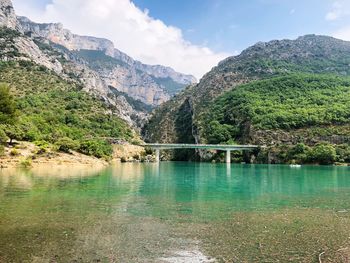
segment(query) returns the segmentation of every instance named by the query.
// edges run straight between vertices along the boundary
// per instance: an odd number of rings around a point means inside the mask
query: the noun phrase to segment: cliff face
[[[156,106],[170,99],[171,95],[178,93],[180,90],[196,81],[193,76],[177,73],[171,68],[158,65],[147,65],[133,59],[124,53],[115,48],[112,42],[106,39],[76,35],[63,28],[62,24],[37,24],[24,17],[19,17],[20,24],[26,34],[32,37],[38,37],[46,39],[53,43],[63,46],[85,60],[85,64],[97,72],[102,80],[109,86],[126,93],[132,97],[140,100],[147,104]]]
[[[114,46],[112,42],[108,40],[87,36],[81,36],[73,34],[68,30],[63,28],[63,25],[59,23],[49,23],[41,24],[35,23],[25,17],[18,17],[18,20],[24,32],[28,35],[32,37],[39,37],[44,38],[52,42],[63,46],[70,50],[78,50],[82,49],[95,50],[99,50],[103,51],[110,56],[113,56],[114,52]]]
[[[168,100],[186,86],[195,81],[194,77],[178,73],[168,67],[146,65],[134,60],[127,55],[115,48],[112,42],[106,39],[76,35],[63,28],[63,25],[58,23],[40,24],[35,23],[24,17],[17,17],[10,0],[0,0],[0,27],[1,32],[0,41],[0,60],[5,61],[29,61],[54,71],[58,75],[63,78],[77,83],[86,91],[105,102],[115,113],[137,129],[142,126],[147,118],[150,106],[154,107]]]
[[[45,33],[41,36],[33,37],[29,34],[24,24],[19,22],[14,12],[11,1],[0,0],[0,60],[4,62],[10,62],[10,61],[22,63],[23,61],[40,65],[54,72],[63,79],[76,83],[93,96],[100,99],[110,108],[112,113],[123,119],[136,128],[142,125],[147,117],[147,110],[141,107],[135,108],[132,104],[138,105],[140,103],[130,98],[126,98],[127,94],[115,94],[98,73],[89,67],[86,62],[67,49],[60,45],[56,45],[45,37],[52,37]],[[72,44],[77,45],[84,42],[87,48],[108,48],[110,42],[106,41],[102,44],[98,39],[88,38],[90,42],[76,38],[74,41],[74,36],[67,31],[61,30],[62,34],[62,39],[70,39]],[[58,24],[49,26],[53,28],[60,28]],[[34,29],[40,32],[45,32],[38,29]],[[23,18],[18,19],[22,22]]]
[[[62,72],[62,67],[58,61],[53,59],[42,53],[36,44],[29,38],[22,35],[23,30],[17,18],[11,0],[0,0],[0,26],[2,29],[3,34],[2,34],[0,42],[1,48],[1,59],[6,61],[12,59],[31,60],[50,69],[51,69],[58,73]]]
[[[14,29],[19,29],[19,27],[15,13],[11,0],[0,0],[0,24],[1,26],[5,26]]]

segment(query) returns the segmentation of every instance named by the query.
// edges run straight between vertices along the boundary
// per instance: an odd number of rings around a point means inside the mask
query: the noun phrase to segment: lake
[[[350,167],[306,166],[299,168],[276,165],[251,165],[167,162],[161,163],[136,164],[128,163],[115,165],[104,170],[60,167],[56,169],[49,167],[30,170],[0,170],[0,262],[277,262],[350,262]]]

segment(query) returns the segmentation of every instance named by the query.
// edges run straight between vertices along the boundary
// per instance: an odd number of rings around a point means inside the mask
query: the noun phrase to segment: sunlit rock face
[[[126,54],[115,48],[111,41],[106,39],[87,36],[81,36],[74,34],[68,30],[63,28],[63,24],[57,23],[39,24],[31,21],[25,17],[18,17],[19,22],[25,33],[31,37],[37,38],[38,37],[46,39],[51,42],[60,45],[73,52],[85,62],[87,66],[97,72],[102,80],[108,85],[119,91],[124,92],[133,98],[141,101],[149,105],[156,106],[170,99],[172,95],[177,93],[187,86],[196,82],[196,79],[192,76],[179,73],[171,68],[158,65],[147,65],[135,60]]]
[[[167,101],[174,95],[190,84],[197,82],[193,76],[179,73],[170,68],[159,65],[147,65],[135,60],[126,54],[117,49],[110,40],[88,36],[79,36],[64,28],[62,24],[56,23],[39,24],[31,21],[25,17],[17,17],[12,4],[10,0],[0,0],[0,29],[2,33],[0,39],[0,61],[26,61],[35,63],[53,71],[61,77],[70,81],[78,83],[83,90],[98,98],[113,109],[114,113],[126,121],[137,130],[146,122],[150,109]]]
[[[0,0],[0,26],[5,26],[14,29],[19,29],[19,24],[17,23],[17,19],[15,13],[12,3],[10,0]]]

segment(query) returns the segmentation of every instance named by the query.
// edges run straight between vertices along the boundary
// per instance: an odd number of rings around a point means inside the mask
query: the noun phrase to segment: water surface
[[[318,259],[318,255],[323,252],[324,260],[333,259],[346,262],[350,254],[347,250],[350,233],[350,219],[347,214],[350,209],[350,169],[346,167],[305,166],[301,168],[291,168],[287,166],[249,165],[165,162],[158,164],[120,164],[102,171],[62,169],[58,170],[46,169],[29,171],[23,170],[0,170],[0,262],[162,262],[171,261],[176,253],[189,250],[198,251],[219,261],[247,262],[279,259],[283,261],[307,262]]]

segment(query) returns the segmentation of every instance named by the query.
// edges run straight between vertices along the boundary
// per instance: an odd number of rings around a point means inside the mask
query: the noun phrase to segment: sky
[[[293,39],[306,34],[317,34],[328,35],[350,41],[350,0],[13,0],[14,7],[18,15],[24,15],[36,22],[59,22],[74,33],[82,35],[89,35],[111,39],[117,48],[143,63],[169,66],[180,72],[194,75],[199,79],[221,60],[229,56],[236,55],[246,48],[260,41],[267,41],[277,39]]]

